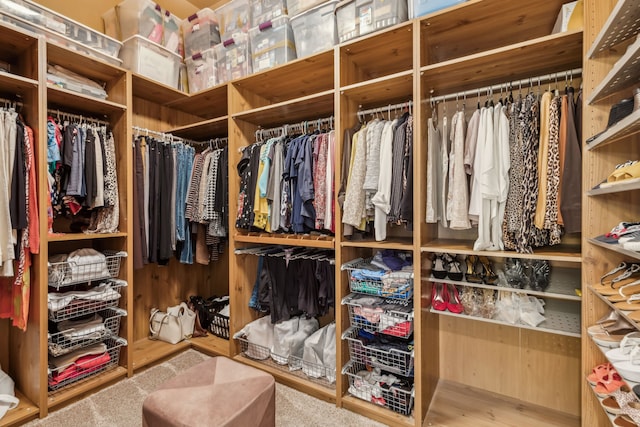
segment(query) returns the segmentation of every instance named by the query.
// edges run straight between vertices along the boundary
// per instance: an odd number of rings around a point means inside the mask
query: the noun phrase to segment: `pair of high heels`
[[[468,255],[465,260],[466,268],[465,278],[468,282],[481,284],[483,283],[493,285],[497,284],[498,277],[496,273],[494,272],[493,267],[489,259],[485,256]]]
[[[431,304],[434,309],[440,311],[445,311],[447,310],[453,313],[458,314],[462,313],[464,309],[460,299],[458,291],[455,285],[451,284],[435,283],[432,286]]]
[[[454,281],[461,281],[463,278],[463,273],[460,268],[460,263],[456,256],[445,253],[436,253],[433,257],[432,274],[435,278],[440,279],[448,278]]]
[[[547,260],[522,260],[518,258],[508,258],[505,260],[504,271],[506,280],[508,285],[513,288],[523,289],[528,286],[533,290],[542,292],[546,290],[550,284],[549,279],[551,266]]]

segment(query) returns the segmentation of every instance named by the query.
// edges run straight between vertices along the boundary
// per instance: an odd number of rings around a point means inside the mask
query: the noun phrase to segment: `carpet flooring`
[[[24,427],[136,427],[142,425],[142,404],[145,397],[162,383],[182,371],[208,358],[208,356],[192,349],[184,352],[162,363],[104,389],[84,399],[49,414],[46,418],[28,423]],[[324,401],[315,398],[283,385],[276,383],[276,427],[319,427],[330,426],[353,427],[380,427],[384,425]]]

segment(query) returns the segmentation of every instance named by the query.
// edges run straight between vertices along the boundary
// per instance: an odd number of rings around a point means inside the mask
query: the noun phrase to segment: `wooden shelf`
[[[49,108],[61,107],[62,111],[73,113],[84,113],[90,117],[97,116],[93,118],[102,118],[98,116],[108,116],[114,113],[120,113],[126,111],[126,105],[100,99],[61,88],[57,87],[47,86],[47,102]]]
[[[599,397],[595,392],[595,387],[589,383],[587,379],[585,377],[585,380],[592,391],[595,398],[597,399],[601,406],[603,411],[611,423],[611,425],[615,427],[614,421],[616,417],[616,416],[611,414],[605,410],[604,405],[603,407],[602,402],[604,399]]]
[[[636,329],[640,329],[640,322],[637,322],[628,317],[628,313],[629,314],[633,312],[620,310],[614,306],[612,302],[607,299],[606,296],[602,295],[596,291],[592,285],[588,285],[588,289],[596,296],[614,311],[621,315],[624,319]],[[589,326],[591,325],[586,325]]]
[[[364,109],[379,107],[383,104],[401,102],[405,102],[413,100],[413,71],[409,70],[367,81],[339,88],[341,95],[345,96],[359,105]]]
[[[213,119],[228,115],[228,84],[222,84],[214,87],[167,103],[166,106],[194,115],[203,119]]]
[[[96,375],[72,385],[65,387],[58,391],[51,393],[48,398],[48,406],[50,409],[61,405],[71,400],[84,396],[85,394],[97,391],[101,388],[113,382],[126,376],[127,372],[127,369],[121,366],[115,368],[100,374]]]
[[[589,196],[594,196],[608,194],[612,194],[624,192],[632,191],[640,189],[640,182],[634,181],[627,183],[621,181],[620,183],[613,185],[605,187],[594,189],[589,190],[585,193]]]
[[[421,247],[422,252],[443,252],[455,254],[472,255],[482,255],[490,257],[498,257],[502,258],[506,257],[526,259],[545,259],[551,261],[562,261],[576,263],[582,263],[581,254],[579,246],[569,245],[561,245],[539,248],[534,248],[534,253],[530,254],[520,253],[513,251],[473,251],[473,241],[446,239],[438,239],[433,241],[428,242]]]
[[[296,389],[304,393],[335,404],[336,398],[336,392],[335,388],[330,388],[312,381],[308,378],[300,371],[285,371],[286,367],[277,366],[267,361],[259,361],[240,355],[235,355],[234,360],[256,368],[260,369],[269,373],[275,377],[276,381]]]
[[[640,38],[629,46],[624,55],[616,62],[611,70],[595,88],[587,100],[588,105],[604,99],[610,95],[627,88],[631,88],[640,81]],[[631,89],[627,95],[631,97]]]
[[[432,276],[422,278],[422,281],[437,283],[447,283],[461,286],[504,291],[562,300],[577,301],[581,301],[582,298],[576,294],[575,289],[581,289],[580,274],[579,270],[570,268],[552,268],[549,286],[545,291],[537,291],[530,289],[521,289],[502,286],[472,283],[465,281],[455,281],[447,279],[438,279]]]
[[[82,54],[52,43],[47,43],[47,59],[48,63],[62,66],[83,76],[101,82],[108,82],[118,77],[124,76],[128,72],[124,69],[105,62],[90,56]]]
[[[292,123],[304,120],[310,120],[333,115],[334,111],[334,90],[329,90],[323,92],[255,109],[232,115],[233,119],[238,119],[267,128],[278,126],[287,123]]]
[[[630,136],[640,132],[640,108],[606,130],[586,146],[588,150],[590,150],[608,145],[609,144]]]
[[[577,68],[582,66],[582,31],[575,31],[550,35],[504,47],[443,62],[433,65],[424,66],[420,69],[425,93],[433,90],[434,96],[463,91],[494,84]]]
[[[259,96],[270,104],[278,104],[288,100],[303,98],[319,93],[327,92],[334,88],[334,49],[328,51],[289,62],[282,66],[277,67],[234,81],[233,86],[244,92]],[[243,109],[253,109],[258,105],[251,105],[247,100],[247,105],[243,105]]]
[[[384,241],[376,241],[372,239],[347,241],[343,241],[339,244],[343,247],[349,247],[379,249],[391,249],[411,251],[414,247],[412,238],[389,238]]]
[[[454,7],[440,10],[420,18],[421,46],[422,52],[420,65],[429,65],[522,42],[551,34],[558,12],[567,0],[554,0],[530,2],[515,2],[511,0],[492,0],[490,1],[468,1]],[[502,72],[506,75],[510,68],[503,68]]]
[[[165,105],[174,102],[187,99],[189,95],[172,87],[166,85],[155,81],[135,73],[132,73],[132,78],[133,96],[144,99],[161,105]]]
[[[13,97],[17,95],[24,96],[30,91],[35,90],[38,86],[38,81],[24,77],[18,75],[0,71],[0,92],[6,93]]]
[[[37,46],[37,36],[35,36],[31,33],[19,28],[4,23],[0,23],[0,37],[2,38],[2,42],[0,45],[0,56],[7,58],[26,51]]]
[[[233,238],[234,242],[250,243],[270,245],[297,246],[301,246],[315,248],[319,248],[334,249],[335,245],[335,239],[333,236],[325,235],[320,236],[295,234],[285,234],[255,233],[243,234],[238,232]]]
[[[47,238],[48,242],[63,242],[74,241],[87,240],[106,239],[127,237],[127,233],[119,232],[115,233],[98,233],[94,234],[76,233],[67,233],[49,234]]]
[[[143,339],[136,341],[131,347],[130,351],[133,351],[133,367],[134,371],[169,357],[177,353],[190,348],[191,344],[189,341],[184,340],[174,345],[158,340],[151,340],[147,338],[143,338]]]
[[[175,128],[168,132],[179,137],[190,139],[198,141],[202,141],[216,137],[227,137],[228,131],[228,116],[225,115],[217,118],[206,120],[192,124]]]
[[[345,69],[340,72],[340,85],[345,86],[386,76],[413,69],[413,61],[412,50],[404,47],[412,45],[413,31],[413,23],[408,21],[389,28],[383,31],[372,33],[356,39],[348,41],[340,45],[341,68]]]
[[[458,314],[447,311],[439,311],[432,308],[426,310],[435,314],[455,317],[473,321],[477,321],[501,325],[566,336],[579,338],[581,337],[580,318],[580,304],[570,301],[560,301],[548,299],[545,304],[545,311],[544,316],[546,320],[536,327],[524,324],[512,324],[508,322],[463,314]]]
[[[640,260],[640,252],[633,251],[625,249],[618,243],[607,243],[597,240],[593,238],[588,238],[588,242],[592,244],[606,249],[615,252],[625,255],[636,260]]]
[[[38,407],[16,388],[15,391],[15,395],[20,401],[17,407],[7,412],[4,417],[0,421],[0,427],[23,424],[30,420],[35,418],[39,415],[39,411]]]
[[[610,48],[621,42],[629,39],[640,32],[640,0],[619,0],[591,46],[587,54],[587,58],[593,58],[595,54]]]
[[[346,395],[342,397],[342,402],[343,408],[347,409],[390,426],[400,427],[405,426],[407,427],[416,425],[413,415],[409,416],[404,416],[384,407],[375,404],[355,397],[350,395]]]
[[[221,338],[210,333],[205,337],[191,338],[189,341],[192,347],[197,350],[204,353],[211,355],[220,355],[230,357],[231,348],[229,340]]]

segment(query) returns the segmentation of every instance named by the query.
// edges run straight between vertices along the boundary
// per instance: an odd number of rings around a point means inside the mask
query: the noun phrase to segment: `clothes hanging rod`
[[[23,105],[24,104],[20,101],[0,97],[0,103],[4,104],[6,106],[4,107],[9,106],[13,107],[14,106],[18,106],[22,107]]]
[[[504,89],[506,84],[507,89],[512,89],[517,86],[540,84],[540,83],[545,82],[546,83],[557,79],[564,76],[570,78],[574,76],[582,74],[582,67],[570,70],[557,72],[535,77],[532,77],[510,82],[468,90],[461,92],[457,92],[425,99],[424,102],[429,102],[434,103],[441,102],[458,98],[463,98],[477,95],[481,92],[485,92],[490,93]]]
[[[369,114],[381,113],[404,108],[409,108],[413,106],[413,101],[408,101],[403,103],[393,104],[388,104],[390,105],[364,110],[358,110],[357,113],[358,116],[363,116]],[[358,107],[361,108],[361,105]]]
[[[74,119],[83,122],[83,121],[108,126],[111,124],[107,121],[87,116],[65,112],[57,109],[48,109],[47,111],[48,115],[55,116],[59,118],[68,119]]]
[[[333,128],[334,116],[328,116],[330,117],[321,118],[313,120],[309,120],[291,124],[286,124],[272,128],[258,128],[255,134],[256,140],[261,139],[260,137],[271,135],[278,135],[287,134],[291,130],[297,130],[301,132],[307,132],[310,126],[316,126],[318,128],[324,124],[329,124]]]
[[[142,127],[136,126],[135,125],[131,127],[134,131],[147,134],[152,134],[161,137],[164,141],[164,139],[169,138],[173,142],[180,142],[195,145],[203,145],[215,143],[216,144],[225,143],[223,144],[228,144],[228,137],[218,138],[213,138],[206,141],[197,141],[184,138],[176,136],[171,133],[167,132],[163,132],[157,131]]]

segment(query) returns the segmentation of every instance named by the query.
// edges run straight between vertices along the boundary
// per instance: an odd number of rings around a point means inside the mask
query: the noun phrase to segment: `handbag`
[[[180,305],[169,307],[166,313],[156,308],[152,309],[151,312],[149,324],[151,339],[156,339],[175,344],[183,340],[192,336],[195,323],[195,313],[189,309],[185,303],[181,303]]]
[[[13,409],[17,407],[19,403],[19,399],[15,397],[14,387],[14,383],[10,376],[0,369],[0,419],[2,419],[8,410]]]

